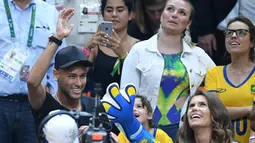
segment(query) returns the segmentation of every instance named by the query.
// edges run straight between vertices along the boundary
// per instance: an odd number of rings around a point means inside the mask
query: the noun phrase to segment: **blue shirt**
[[[20,9],[13,0],[8,1],[13,21],[16,38],[15,38],[14,42],[11,40],[10,31],[4,6],[3,0],[0,0],[0,45],[0,60],[2,60],[5,54],[12,48],[20,48],[24,53],[26,52],[28,53],[28,57],[24,65],[30,65],[30,70],[47,46],[48,42],[48,36],[51,34],[56,32],[56,28],[58,16],[58,12],[55,7],[41,0],[34,0],[23,10]],[[13,94],[28,94],[27,83],[20,80],[19,74],[13,82],[9,81],[5,78],[0,75],[0,96],[5,96]],[[42,83],[46,86],[47,85],[50,89],[51,93],[56,93],[57,89],[57,82],[53,75],[54,63],[54,59],[49,68],[47,73],[43,79]],[[33,40],[31,49],[26,46],[27,44],[29,29],[31,20],[32,6],[36,5],[35,27]],[[65,46],[65,42],[64,44],[61,46]]]

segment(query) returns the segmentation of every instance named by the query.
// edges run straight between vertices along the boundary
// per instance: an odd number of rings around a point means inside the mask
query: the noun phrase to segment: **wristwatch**
[[[55,35],[51,35],[50,37],[49,35],[49,42],[53,42],[59,46],[62,44],[62,40],[60,40],[55,37],[53,36]]]

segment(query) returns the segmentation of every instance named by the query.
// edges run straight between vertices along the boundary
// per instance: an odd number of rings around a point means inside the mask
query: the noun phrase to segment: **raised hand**
[[[68,23],[70,19],[74,14],[74,10],[73,8],[69,8],[67,9],[63,9],[60,13],[58,19],[57,27],[56,31],[56,35],[54,36],[60,40],[64,39],[66,37],[70,34],[72,30],[74,25],[72,24],[68,25]]]

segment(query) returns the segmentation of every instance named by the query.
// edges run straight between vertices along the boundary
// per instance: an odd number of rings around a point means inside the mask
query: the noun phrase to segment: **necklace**
[[[59,102],[60,105],[62,105],[61,101],[60,100],[57,95],[58,94],[53,94],[53,96],[57,102]]]
[[[53,96],[57,102],[59,102],[60,105],[65,107],[69,109],[70,111],[70,109],[62,104],[58,96],[56,95],[58,94],[54,94]],[[81,99],[80,99],[78,104],[78,108],[71,108],[71,110],[76,110],[77,109],[81,111],[82,111],[82,105],[79,103],[81,103]]]

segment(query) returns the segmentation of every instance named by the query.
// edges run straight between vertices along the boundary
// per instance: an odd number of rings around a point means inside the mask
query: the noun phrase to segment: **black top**
[[[94,63],[94,69],[90,70],[89,74],[88,72],[88,77],[90,78],[90,82],[96,83],[100,83],[102,88],[102,93],[101,91],[100,97],[102,98],[105,93],[107,88],[110,83],[117,82],[119,85],[120,83],[120,79],[121,75],[118,75],[117,71],[114,76],[110,75],[113,70],[114,65],[118,58],[117,57],[113,57],[106,54],[99,48],[98,49],[98,53]],[[122,69],[123,62],[121,59],[120,64],[120,69]],[[92,87],[95,84],[91,84]],[[86,88],[88,88],[87,86]]]
[[[148,30],[146,33],[142,33],[137,24],[135,20],[134,20],[130,22],[129,21],[128,30],[128,34],[133,37],[142,41],[144,40],[148,40],[150,38],[155,34],[152,30],[149,30],[149,28],[145,28]]]
[[[37,110],[32,109],[32,112],[35,120],[36,126],[37,131],[40,124],[40,123],[51,111],[58,110],[58,109],[63,110],[70,111],[70,110],[61,105],[58,101],[56,101],[52,95],[48,93],[46,93],[46,97],[44,102],[41,108]],[[93,113],[95,108],[95,102],[93,98],[92,98],[84,96],[81,97],[82,103],[82,111],[90,113]],[[89,117],[84,117],[80,116],[78,124],[79,127],[83,125],[89,125],[90,121],[89,122]],[[103,122],[108,122],[108,119],[106,115],[105,115],[100,119],[100,123]],[[101,104],[97,109],[97,111],[101,112],[105,112]],[[106,129],[109,129],[109,125],[103,124]],[[100,124],[96,123],[96,126]]]
[[[54,98],[51,94],[47,93],[46,92],[46,97],[44,102],[41,108],[37,110],[32,109],[32,110],[36,125],[37,130],[40,123],[43,119],[44,118],[52,111],[60,109],[60,110],[64,110],[68,111],[70,110],[64,107],[57,101]],[[88,112],[89,113],[93,113],[94,103],[94,99],[87,97],[82,97],[82,111]],[[83,120],[82,119],[80,124],[79,122],[79,127],[83,125],[87,125],[89,124],[89,120],[87,118],[85,121]]]

